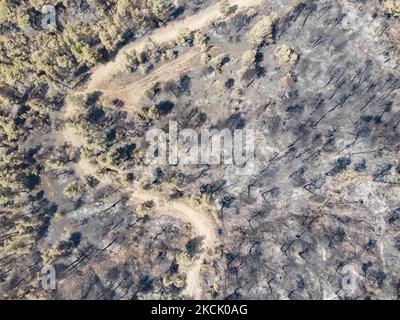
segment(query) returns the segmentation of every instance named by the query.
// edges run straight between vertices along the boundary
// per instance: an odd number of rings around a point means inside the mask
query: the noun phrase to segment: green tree
[[[152,10],[154,14],[161,22],[165,22],[167,18],[168,18],[172,11],[173,5],[171,1],[169,0],[153,0],[151,1],[152,5]]]
[[[210,62],[211,65],[216,71],[221,72],[224,64],[229,61],[229,54],[221,54],[211,59]]]
[[[249,33],[248,39],[251,45],[256,48],[264,44],[270,44],[273,40],[273,30],[276,23],[277,19],[276,15],[272,15],[270,16],[265,16],[260,19],[252,28]]]
[[[67,185],[65,189],[64,190],[64,194],[69,198],[72,200],[76,200],[83,196],[83,195],[85,191],[85,187],[82,183],[77,180],[76,180]]]
[[[252,49],[244,52],[242,56],[242,65],[248,68],[250,68],[252,69],[256,67],[256,60],[257,50],[253,49]]]
[[[208,36],[202,32],[200,31],[196,31],[194,34],[194,44],[204,52],[207,50]]]
[[[398,0],[385,0],[383,3],[383,8],[386,13],[395,17],[400,17],[400,1]]]
[[[220,0],[219,3],[219,11],[220,11],[222,15],[227,16],[229,14],[230,10],[230,0]]]
[[[177,39],[177,43],[182,46],[191,46],[193,42],[193,34],[187,27],[179,29],[179,33]]]
[[[12,15],[12,11],[10,10],[9,5],[7,0],[0,0],[0,24],[4,24],[10,21]]]

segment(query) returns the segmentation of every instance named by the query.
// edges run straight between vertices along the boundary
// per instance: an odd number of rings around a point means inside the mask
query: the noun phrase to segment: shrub
[[[124,52],[122,58],[122,71],[127,71],[132,72],[136,71],[140,63],[137,58],[137,54],[136,51],[131,51],[133,52]]]
[[[177,262],[179,266],[179,271],[183,273],[185,273],[189,271],[192,267],[194,262],[193,261],[187,252],[183,252],[179,254],[177,258]]]
[[[383,6],[384,12],[392,16],[396,17],[400,17],[400,1],[398,0],[385,0],[383,4]]]
[[[141,75],[145,75],[149,73],[149,72],[152,67],[152,65],[148,64],[141,64],[139,67],[139,71]]]
[[[177,43],[182,46],[191,46],[193,43],[193,35],[191,31],[187,28],[181,28],[179,31],[179,33],[177,39]]]
[[[210,54],[205,52],[202,55],[201,53],[200,59],[200,63],[204,65],[207,65],[211,58]]]
[[[254,69],[256,65],[256,60],[257,50],[252,49],[244,52],[242,56],[242,65],[245,67]]]
[[[207,45],[208,39],[207,35],[203,33],[200,31],[196,31],[194,34],[194,44],[203,51],[203,52],[207,50]]]
[[[249,33],[249,40],[250,44],[254,47],[258,47],[264,44],[270,44],[273,40],[273,32],[274,26],[277,21],[277,17],[274,13],[274,15],[262,17],[252,28]]]
[[[136,118],[140,121],[144,121],[143,122],[149,123],[155,119],[158,118],[159,114],[157,107],[154,105],[150,106],[145,106],[139,107],[135,114]]]
[[[47,165],[52,169],[61,169],[65,168],[66,164],[72,161],[71,150],[70,151],[71,147],[69,144],[65,144],[55,150],[54,151],[47,161]]]
[[[83,194],[85,192],[85,188],[83,184],[78,181],[72,181],[64,190],[64,194],[69,198],[73,200],[79,199]]]
[[[154,201],[150,200],[148,201],[146,201],[139,206],[136,210],[135,215],[140,218],[143,218],[149,216],[151,212],[151,209],[154,208],[155,204]]]
[[[211,62],[211,66],[217,71],[220,72],[223,70],[221,70],[224,64],[226,64],[229,60],[229,55],[227,54],[221,54],[211,59],[210,64]]]
[[[176,53],[178,52],[171,49],[167,49],[162,55],[161,60],[164,61],[172,60],[176,58],[178,53]]]
[[[220,0],[219,3],[219,11],[220,11],[222,15],[226,16],[229,15],[230,11],[230,1],[228,0]]]
[[[291,50],[288,45],[284,44],[277,47],[274,53],[274,57],[277,63],[281,65],[291,65],[297,61],[298,59],[298,55]]]
[[[68,102],[76,106],[81,108],[85,106],[87,100],[87,96],[83,93],[75,93],[77,94],[72,94],[68,95],[67,100],[68,98]]]

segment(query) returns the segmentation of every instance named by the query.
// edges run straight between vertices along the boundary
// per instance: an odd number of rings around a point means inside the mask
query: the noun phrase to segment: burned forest
[[[219,0],[86,0],[80,1],[0,0],[0,159],[0,299],[157,300],[191,299],[224,300],[396,300],[400,296],[400,0]]]

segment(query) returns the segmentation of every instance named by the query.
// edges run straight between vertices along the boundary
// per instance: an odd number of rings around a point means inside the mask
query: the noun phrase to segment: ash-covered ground
[[[2,291],[5,296],[42,297],[53,299],[169,299],[193,298],[218,299],[398,299],[400,295],[400,141],[400,19],[381,11],[382,1],[322,1],[272,1],[233,6],[226,16],[216,18],[200,28],[207,37],[207,51],[191,45],[176,45],[177,56],[173,60],[156,62],[146,73],[118,71],[112,77],[97,79],[103,75],[94,69],[91,80],[75,88],[74,92],[98,91],[86,105],[73,109],[65,103],[65,112],[54,116],[59,125],[42,134],[37,159],[46,158],[50,151],[45,146],[69,141],[74,160],[61,169],[45,170],[30,208],[48,217],[43,233],[31,253],[15,261],[13,256],[0,258],[3,266],[13,265],[13,271],[3,276]],[[169,121],[177,121],[179,129],[252,129],[255,133],[255,168],[249,175],[237,175],[230,165],[148,165],[142,158],[146,150],[145,133],[154,128],[168,130]],[[86,150],[85,133],[75,132],[66,124],[72,119],[98,134],[97,139],[107,135],[106,145],[125,159],[123,163],[104,164],[111,158],[94,149]],[[274,17],[270,37],[254,49],[249,38],[253,27],[264,17]],[[49,264],[55,266],[57,283],[55,291],[41,288],[41,266]],[[85,191],[71,199],[62,192],[76,178],[86,181]],[[118,99],[119,109],[107,109],[100,105],[103,98]],[[246,50],[255,50],[253,62],[243,61]],[[134,156],[122,155],[122,146],[132,146]],[[121,167],[125,169],[126,180],[119,177]],[[96,91],[89,84],[96,79]],[[156,115],[148,115],[155,105]]]

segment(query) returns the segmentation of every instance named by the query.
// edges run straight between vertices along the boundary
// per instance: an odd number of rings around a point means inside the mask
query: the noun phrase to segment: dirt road
[[[176,77],[177,71],[178,70],[183,73],[195,67],[197,65],[193,65],[193,60],[200,54],[195,50],[190,50],[174,60],[166,64],[161,66],[149,74],[141,77],[134,81],[129,81],[125,83],[116,78],[100,89],[106,97],[107,96],[110,100],[123,97],[127,112],[134,110],[131,107],[136,105],[139,102],[142,95],[137,93],[143,93],[157,82],[164,81]]]
[[[187,272],[186,287],[183,294],[197,300],[202,298],[201,275],[202,277],[201,267],[204,260],[206,260],[218,244],[218,239],[216,234],[217,222],[211,215],[193,208],[181,201],[169,203],[165,201],[161,195],[145,192],[139,192],[137,191],[132,194],[131,201],[134,205],[138,205],[146,201],[152,200],[155,204],[155,214],[167,215],[178,219],[190,224],[193,228],[194,236],[199,236],[203,238],[202,247],[202,251],[198,258],[196,259],[192,268]]]
[[[178,35],[180,29],[186,27],[193,31],[206,26],[208,22],[220,17],[219,5],[217,4],[205,9],[196,14],[177,22],[171,23],[161,28],[156,29],[147,36],[131,43],[122,48],[118,53],[114,61],[93,68],[91,77],[87,85],[86,92],[101,90],[110,94],[110,92],[131,102],[135,99],[139,88],[143,89],[148,84],[159,78],[176,71],[178,66],[184,68],[198,53],[191,51],[152,74],[133,84],[123,84],[117,81],[116,83],[110,82],[120,69],[120,62],[123,52],[142,48],[151,38],[153,42],[160,43],[175,39]],[[191,207],[183,201],[167,203],[160,194],[147,193],[135,191],[130,199],[135,206],[149,200],[156,202],[155,213],[171,216],[190,224],[193,228],[194,235],[203,237],[202,251],[187,274],[186,287],[183,294],[196,299],[202,299],[202,265],[204,260],[206,261],[219,243],[217,236],[217,222],[211,215]],[[263,0],[231,0],[230,4],[238,9],[258,5]],[[74,167],[79,173],[90,172],[95,169],[87,162],[82,161]],[[73,129],[64,131],[62,138],[67,141],[78,140]],[[73,106],[69,106],[66,111],[67,116],[74,112]]]
[[[186,17],[186,18],[180,21],[171,23],[163,27],[156,29],[147,36],[131,43],[122,48],[118,53],[114,61],[112,61],[94,68],[93,73],[87,87],[88,92],[98,90],[119,71],[120,60],[122,56],[122,53],[130,50],[142,48],[148,41],[151,38],[154,42],[159,43],[175,39],[178,35],[181,28],[186,27],[193,31],[202,28],[209,22],[221,16],[218,3],[205,9],[194,15]],[[262,0],[231,0],[230,2],[231,6],[237,6],[238,10],[240,8],[254,6],[262,2]]]

